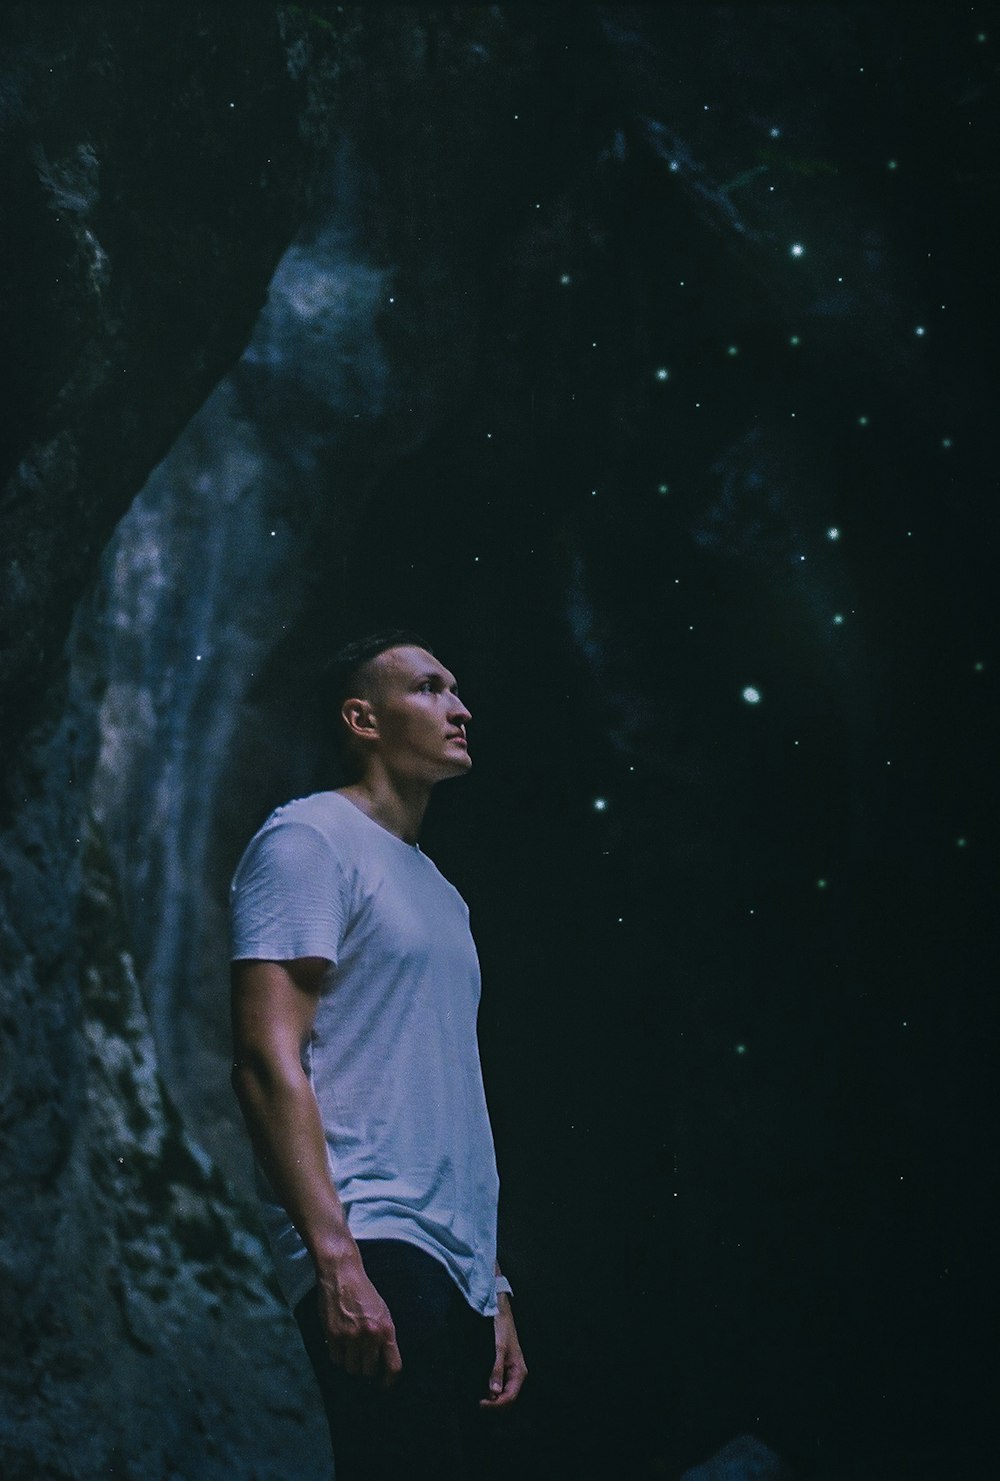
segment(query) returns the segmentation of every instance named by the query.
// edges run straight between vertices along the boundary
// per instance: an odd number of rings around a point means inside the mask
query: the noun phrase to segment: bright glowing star
[[[563,286],[569,286],[573,280],[569,274],[565,273],[560,276],[559,282]]]
[[[781,131],[778,127],[774,126],[769,130],[770,137],[776,139],[781,137]]]
[[[858,417],[858,425],[862,427],[867,427],[869,424],[869,419],[867,415],[862,415]]]
[[[602,797],[594,798],[593,805],[593,809],[598,812],[603,812],[607,810],[608,804],[606,799]]]
[[[591,496],[596,497],[598,492],[595,488],[591,492]]]
[[[941,444],[942,448],[947,450],[951,448],[953,444],[951,437],[946,437],[942,439]]]
[[[669,378],[669,371],[664,367],[658,367],[655,372],[655,377],[657,381],[664,382]]]
[[[843,615],[838,613],[834,615],[833,620],[833,625],[843,625],[845,619]]]
[[[959,848],[965,848],[967,845],[967,839],[964,837],[959,837],[956,841],[956,846]]]
[[[926,330],[925,326],[920,325],[916,326],[914,332],[917,337],[922,337],[926,334]]]
[[[197,654],[195,657],[195,661],[196,661],[200,662],[202,658],[202,654]]]
[[[665,495],[669,493],[669,486],[665,483],[661,483],[658,487],[658,493],[661,495]]]
[[[894,159],[889,159],[886,166],[890,171],[896,170],[898,167],[898,161]]]
[[[977,661],[974,665],[974,671],[981,674],[985,669],[985,664],[981,661]]]
[[[826,532],[826,538],[831,541],[836,542],[840,537],[840,531],[838,527],[829,527]]]
[[[762,697],[760,692],[756,687],[748,686],[742,690],[742,697],[746,703],[754,705],[760,703]]]
[[[679,171],[680,167],[678,160],[671,160],[669,166],[670,172],[675,173]]]
[[[727,349],[727,354],[732,357],[736,356],[740,353],[738,347],[734,345],[730,345]]]
[[[478,563],[480,559],[477,554],[474,558],[474,562]]]
[[[790,252],[792,256],[797,258],[803,256],[805,249],[803,244],[799,243],[793,243],[790,249]]]
[[[739,1056],[743,1056],[746,1052],[746,1044],[740,1043],[735,1046],[735,1053]]]
[[[394,296],[390,296],[388,300],[389,304],[394,304],[395,300]]]
[[[790,346],[794,347],[798,347],[801,342],[799,335],[792,335],[789,340]]]
[[[277,534],[275,530],[271,530],[270,532],[270,536],[273,537]]]
[[[825,878],[821,878],[816,880],[816,885],[817,889],[822,890],[826,890],[828,882]]]

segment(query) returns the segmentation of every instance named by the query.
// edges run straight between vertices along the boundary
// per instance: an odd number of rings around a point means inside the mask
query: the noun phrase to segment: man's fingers
[[[491,1410],[507,1407],[514,1402],[521,1390],[527,1375],[527,1370],[523,1362],[513,1361],[504,1365],[500,1390],[494,1390],[495,1367],[490,1380],[490,1397],[480,1401],[480,1408]]]
[[[398,1346],[394,1335],[383,1345],[382,1352],[384,1375],[384,1382],[386,1387],[392,1387],[397,1380],[402,1369],[402,1362]]]
[[[489,1379],[489,1392],[491,1398],[496,1399],[502,1393],[504,1385],[505,1355],[502,1351],[498,1351]]]

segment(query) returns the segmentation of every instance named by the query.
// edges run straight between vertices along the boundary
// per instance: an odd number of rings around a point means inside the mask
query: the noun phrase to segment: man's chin
[[[472,768],[472,759],[468,752],[464,752],[461,756],[450,758],[450,768],[446,774],[449,776],[460,776]]]

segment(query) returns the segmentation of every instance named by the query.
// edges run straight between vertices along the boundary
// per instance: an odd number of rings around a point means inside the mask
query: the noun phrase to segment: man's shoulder
[[[301,823],[325,828],[341,816],[342,803],[337,792],[321,791],[292,799],[275,808],[265,822],[264,827],[274,826],[281,823]]]
[[[319,792],[295,798],[275,808],[267,817],[254,836],[252,844],[260,845],[266,842],[269,847],[287,839],[291,845],[294,839],[322,838],[326,843],[336,845],[350,830],[350,809],[345,807],[338,794],[333,792]]]

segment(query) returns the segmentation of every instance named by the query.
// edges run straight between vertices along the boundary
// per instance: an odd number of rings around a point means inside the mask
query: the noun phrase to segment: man
[[[346,786],[292,802],[274,812],[246,849],[232,886],[234,1085],[256,1154],[265,1221],[283,1291],[292,1305],[324,1399],[339,1481],[411,1481],[424,1476],[446,1481],[486,1476],[503,1421],[527,1374],[511,1311],[510,1288],[496,1265],[497,1173],[476,1042],[479,972],[464,901],[420,849],[417,839],[433,786],[471,768],[466,729],[470,717],[448,669],[414,635],[397,632],[356,643],[339,655],[337,692],[343,746],[354,777]]]

